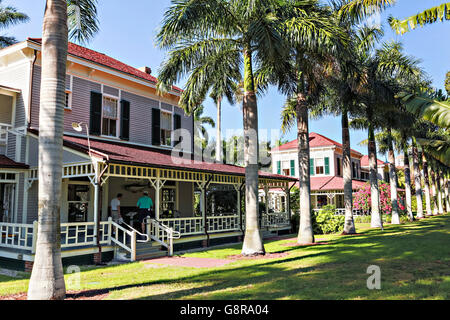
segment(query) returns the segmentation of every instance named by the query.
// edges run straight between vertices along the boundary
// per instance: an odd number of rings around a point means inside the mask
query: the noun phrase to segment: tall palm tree
[[[300,222],[297,242],[301,244],[314,243],[314,238],[311,215],[310,166],[309,129],[309,112],[313,105],[318,103],[324,87],[322,83],[327,74],[332,63],[332,53],[347,44],[347,38],[343,30],[337,24],[331,8],[321,6],[318,1],[310,1],[303,3],[296,1],[286,1],[287,5],[280,14],[285,22],[284,27],[284,33],[286,41],[291,49],[287,58],[291,65],[283,75],[272,74],[274,80],[278,83],[280,90],[288,96],[285,109],[282,116],[282,128],[284,132],[296,123],[297,127],[298,158],[299,166],[299,180]]]
[[[65,86],[68,43],[68,8],[71,13],[69,19],[79,19],[83,17],[79,13],[88,14],[96,21],[95,0],[46,0],[46,6],[44,15],[42,45],[42,60],[41,91],[39,123],[39,187],[38,204],[39,208],[38,229],[35,258],[28,291],[28,299],[51,300],[63,299],[65,295],[65,287],[61,257],[60,224],[60,209],[62,174],[63,126]],[[80,30],[74,37],[79,40],[87,39],[95,33],[92,29],[83,25],[81,19],[80,23],[71,25],[71,31]]]
[[[202,148],[202,150],[206,148],[209,142],[209,136],[207,130],[206,125],[210,125],[213,128],[215,128],[216,124],[212,118],[208,116],[204,116],[204,105],[199,105],[201,106],[196,107],[193,113],[194,121],[194,137],[196,145],[200,145]]]
[[[243,69],[244,96],[243,101],[243,122],[245,141],[244,149],[246,185],[246,229],[242,251],[243,255],[265,254],[265,251],[258,223],[258,114],[254,69],[258,65],[271,65],[277,67],[284,63],[278,60],[285,50],[280,31],[280,22],[275,13],[280,1],[274,0],[174,0],[165,14],[157,38],[158,47],[169,50],[168,58],[163,64],[159,73],[159,90],[165,90],[182,77],[188,75],[188,80],[179,103],[189,114],[210,88],[208,79],[223,70],[221,66],[228,65],[237,70]]]
[[[426,154],[425,152],[422,152],[422,168],[424,185],[425,199],[425,203],[426,215],[429,216],[433,215],[431,206],[430,191],[430,181],[428,163],[427,159]]]
[[[420,170],[419,165],[419,154],[416,140],[413,136],[412,149],[413,166],[414,174],[414,179],[415,189],[417,208],[417,213],[416,218],[420,219],[424,218],[423,212],[422,191],[422,186]]]
[[[11,26],[29,21],[29,17],[24,13],[18,12],[17,9],[11,6],[5,6],[2,4],[2,0],[0,0],[0,30],[5,29]],[[12,45],[18,41],[13,37],[4,35],[0,35],[0,49]]]

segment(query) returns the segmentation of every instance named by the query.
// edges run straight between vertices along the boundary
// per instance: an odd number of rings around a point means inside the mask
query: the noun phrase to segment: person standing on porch
[[[149,197],[148,192],[149,191],[144,191],[142,197],[138,199],[137,205],[138,209],[138,217],[140,224],[141,222],[142,233],[145,233],[145,224],[144,222],[146,217],[151,215],[151,210],[153,206],[153,202],[151,198]]]
[[[118,194],[117,194],[116,198],[112,199],[110,204],[111,206],[111,208],[112,218],[115,223],[119,223],[122,218],[120,210],[120,201],[122,197],[122,194],[120,193]]]

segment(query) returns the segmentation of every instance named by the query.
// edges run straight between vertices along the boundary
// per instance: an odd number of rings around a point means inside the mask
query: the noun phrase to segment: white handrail
[[[136,230],[130,231],[124,228],[110,219],[111,231],[110,240],[130,253],[132,262],[136,260]],[[119,231],[122,231],[122,235],[121,240],[119,237]],[[129,236],[129,240],[130,246],[127,245],[128,241],[127,242]]]
[[[173,256],[173,239],[180,239],[181,233],[173,230],[173,229],[154,219],[147,217],[145,221],[148,227],[150,237],[157,242],[168,249],[169,256]]]
[[[146,240],[137,240],[137,242],[144,243],[150,242],[149,241],[150,239],[148,235],[146,234],[144,234],[138,231],[134,228],[128,224],[122,221],[121,225],[122,224],[126,226],[130,229],[132,230],[130,231],[135,231],[136,233],[137,234],[146,238]]]

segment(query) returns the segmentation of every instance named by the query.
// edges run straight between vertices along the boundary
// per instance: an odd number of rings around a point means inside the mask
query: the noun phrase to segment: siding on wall
[[[122,91],[121,98],[130,102],[130,134],[129,141],[138,143],[151,145],[152,141],[151,139],[152,133],[151,127],[152,121],[151,116],[152,112],[152,108],[159,108],[159,102],[155,100],[133,94],[128,92]]]
[[[24,63],[19,65],[11,67],[6,67],[0,70],[0,82],[2,85],[18,89],[19,89],[23,92],[17,95],[16,104],[16,117],[15,121],[16,127],[26,126],[26,120],[25,101],[27,101],[26,96],[28,95],[29,81],[29,73],[30,63]]]
[[[192,217],[193,215],[193,183],[189,182],[180,182],[178,183],[179,189],[178,188],[179,196],[178,194],[180,216],[183,217]]]
[[[24,175],[25,177],[24,173],[20,173],[19,175],[19,179],[18,188],[16,192],[16,196],[18,197],[17,219],[17,223],[25,223],[22,218],[24,218],[22,216],[24,205],[23,201],[24,197],[24,182],[25,180]]]
[[[129,142],[139,143],[140,144],[151,145],[151,130],[152,126],[151,111],[152,108],[159,108],[159,101],[121,90],[121,98],[130,102],[130,137]],[[89,123],[90,95],[91,91],[101,92],[101,84],[73,76],[72,85],[72,110],[66,110],[64,118],[64,131],[70,133],[75,133],[72,127],[72,122],[78,122]],[[37,65],[34,70],[33,92],[31,122],[32,127],[39,128],[39,111],[41,72],[41,68]],[[193,132],[192,116],[187,117],[182,109],[175,107],[175,113],[181,115],[181,127]],[[103,92],[110,95],[119,96],[119,90],[105,85],[103,85]],[[172,105],[164,103],[160,106],[165,110],[172,110]]]
[[[36,181],[32,183],[32,187],[28,190],[27,212],[27,219],[26,223],[30,224],[38,220],[38,182]]]
[[[12,110],[13,98],[10,96],[4,95],[0,95],[0,123],[11,124],[12,118]]]

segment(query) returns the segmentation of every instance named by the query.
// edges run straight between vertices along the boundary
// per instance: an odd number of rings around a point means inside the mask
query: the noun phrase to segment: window
[[[118,110],[118,100],[113,98],[107,97],[103,97],[102,116],[102,135],[108,136],[117,137],[117,132]]]
[[[289,176],[290,174],[290,161],[282,161],[282,174],[286,176]]]
[[[160,126],[161,132],[161,145],[164,146],[171,146],[172,138],[171,140],[172,126],[172,117],[171,113],[161,112],[161,122]]]
[[[357,167],[355,162],[352,162],[352,178],[357,178]]]
[[[65,103],[64,108],[69,110],[72,109],[72,93],[70,91],[66,91],[65,94]]]
[[[166,189],[162,189],[161,196],[162,217],[169,217],[169,216],[173,217],[174,210],[176,210],[176,189],[174,188],[164,188]]]
[[[337,171],[336,175],[338,176],[341,176],[341,159],[339,158],[337,158]]]
[[[315,167],[315,174],[324,174],[325,170],[324,169],[324,159],[322,158],[319,158],[315,159],[315,161],[316,166]]]
[[[68,215],[68,223],[77,222],[87,222],[88,214],[89,201],[89,197],[90,185],[84,185],[68,184],[68,204],[69,208]]]

